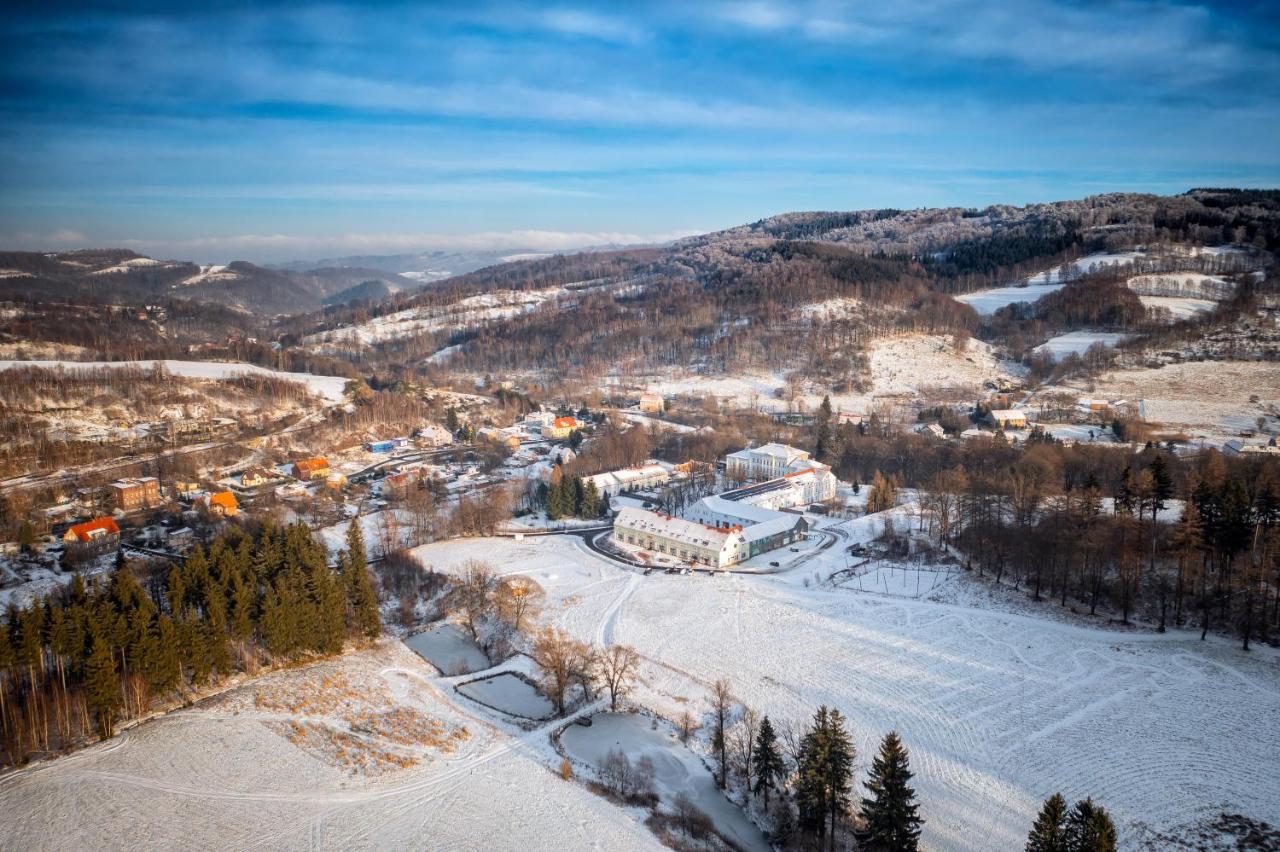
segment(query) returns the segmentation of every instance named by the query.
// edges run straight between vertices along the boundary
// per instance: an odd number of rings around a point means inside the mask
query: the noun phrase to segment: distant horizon
[[[873,9],[827,0],[678,4],[660,0],[618,8],[604,3],[369,4],[348,0],[320,7],[226,4],[191,11],[142,0],[111,5],[75,4],[17,10],[0,22],[7,49],[1,60],[0,245],[21,251],[111,246],[206,263],[240,259],[263,263],[428,249],[573,251],[590,245],[662,242],[796,210],[1016,205],[1116,192],[1178,193],[1194,186],[1280,186],[1280,9],[1271,4],[1029,0],[996,5],[971,0],[916,0]]]
[[[243,238],[261,243],[267,252],[270,245],[313,244],[313,249],[295,254],[254,254],[253,248],[241,256],[168,253],[149,248],[150,241],[136,239],[96,243],[79,234],[64,235],[69,242],[56,246],[0,246],[0,251],[66,252],[106,250],[129,250],[157,260],[213,265],[243,261],[266,267],[274,267],[362,257],[386,257],[437,253],[446,254],[569,254],[587,251],[602,251],[665,245],[682,239],[718,232],[787,214],[833,213],[892,208],[904,211],[952,208],[981,210],[993,206],[1025,207],[1034,205],[1076,201],[1113,192],[1100,192],[1080,196],[1014,203],[995,201],[980,206],[959,204],[898,207],[890,205],[779,211],[709,228],[652,236],[611,233],[577,234],[544,231],[443,235],[395,235],[397,242],[382,250],[364,250],[370,246],[387,245],[368,241],[386,236],[351,234],[332,237],[299,237]],[[1126,190],[1116,192],[1174,197],[1201,189],[1228,189],[1280,191],[1280,186],[1213,186],[1202,183],[1177,191],[1153,192]],[[83,237],[83,242],[74,244],[73,237]],[[591,241],[593,237],[608,238],[602,241]]]

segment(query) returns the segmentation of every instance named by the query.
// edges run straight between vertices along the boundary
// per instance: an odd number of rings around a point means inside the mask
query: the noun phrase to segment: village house
[[[112,551],[118,547],[120,538],[120,530],[114,519],[107,517],[100,517],[89,521],[71,526],[62,537],[69,554],[80,556],[98,555]]]
[[[157,507],[162,503],[159,482],[155,477],[141,477],[143,478],[124,479],[111,483],[108,487],[114,501],[115,507],[126,513]]]
[[[419,446],[434,448],[448,445],[454,442],[453,436],[448,430],[441,426],[433,424],[429,424],[415,431],[414,437]]]
[[[566,439],[581,426],[576,418],[572,416],[556,417],[550,425],[543,428],[543,435],[548,438],[558,440]]]
[[[278,474],[273,470],[261,467],[254,467],[248,469],[241,474],[240,481],[241,488],[256,488],[270,483],[279,478]]]
[[[993,409],[988,413],[987,422],[992,426],[998,429],[1022,429],[1027,427],[1027,419],[1024,411],[1016,409]]]
[[[808,530],[808,522],[801,514],[781,511],[764,505],[757,505],[734,496],[735,492],[727,492],[723,495],[704,497],[684,512],[686,518],[702,524],[722,529],[737,528],[742,530],[747,558],[803,540]]]
[[[661,395],[649,392],[645,392],[640,395],[638,405],[639,411],[643,413],[662,413],[665,409],[665,400]]]
[[[330,470],[327,460],[323,457],[316,457],[295,462],[293,474],[296,479],[304,481],[309,481],[326,478],[329,474]]]
[[[233,517],[239,513],[238,501],[233,493],[229,491],[222,491],[201,496],[196,502],[197,506],[204,508],[212,515],[223,517]]]

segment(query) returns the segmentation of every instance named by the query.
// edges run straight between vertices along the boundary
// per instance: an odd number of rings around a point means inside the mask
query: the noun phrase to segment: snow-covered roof
[[[720,549],[732,538],[740,536],[742,532],[737,528],[719,529],[695,522],[646,510],[627,506],[618,511],[614,526],[638,532],[650,533],[668,539],[698,546]]]
[[[796,517],[775,510],[762,507],[746,502],[730,500],[720,496],[712,495],[701,499],[688,510],[687,514],[698,515],[700,507],[708,512],[740,520],[744,526],[765,523],[776,519],[781,516],[792,518]]]
[[[784,513],[774,513],[778,516],[769,520],[751,525],[744,528],[743,535],[748,542],[755,541],[792,530],[804,522],[803,517]]]

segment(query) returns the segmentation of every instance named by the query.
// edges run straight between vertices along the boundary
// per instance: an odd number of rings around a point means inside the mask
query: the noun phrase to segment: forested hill
[[[795,312],[831,300],[860,303],[858,316],[838,330],[846,351],[855,350],[869,338],[896,330],[982,332],[985,321],[949,296],[1013,281],[1082,255],[1147,245],[1242,246],[1270,252],[1280,248],[1280,190],[1197,189],[1178,196],[1115,194],[1023,207],[956,208],[789,213],[656,248],[565,255],[498,265],[446,280],[421,293],[329,310],[288,322],[292,340],[333,340],[332,332],[389,317],[426,317],[408,333],[378,336],[345,352],[376,369],[420,369],[425,358],[447,346],[460,346],[449,364],[464,371],[521,371],[535,365],[546,371],[596,373],[613,365],[695,365],[713,372],[748,359],[756,364],[808,362],[810,374],[848,372],[829,340],[821,350],[794,326]],[[472,323],[459,319],[493,293],[525,293],[536,307],[487,315]],[[1093,292],[1123,300],[1117,289],[1094,288]],[[1128,316],[1123,304],[1107,315]],[[325,350],[342,356],[341,343]]]

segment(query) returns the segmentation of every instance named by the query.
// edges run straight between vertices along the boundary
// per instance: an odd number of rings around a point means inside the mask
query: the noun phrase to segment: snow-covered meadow
[[[970,305],[979,315],[989,315],[1010,304],[1033,302],[1064,287],[1073,275],[1098,271],[1111,266],[1126,266],[1142,255],[1138,252],[1123,252],[1119,253],[1100,253],[1085,256],[1076,261],[1031,276],[1021,281],[1011,285],[981,290],[955,297],[957,301]]]
[[[686,706],[705,707],[706,686],[720,676],[728,678],[740,699],[775,719],[803,723],[820,703],[836,705],[850,718],[864,771],[875,742],[889,729],[897,730],[911,750],[925,818],[924,849],[959,849],[1019,847],[1042,799],[1058,789],[1070,797],[1095,796],[1114,812],[1126,843],[1144,837],[1140,822],[1164,831],[1230,808],[1274,823],[1280,820],[1280,784],[1271,769],[1280,747],[1280,658],[1272,648],[1246,656],[1229,640],[1199,642],[1197,632],[1115,631],[1078,623],[1049,603],[1035,608],[1018,595],[989,589],[959,571],[918,577],[906,572],[867,575],[863,591],[847,581],[836,589],[821,580],[848,564],[842,548],[830,548],[784,575],[638,576],[587,551],[573,538],[542,538],[520,542],[479,540],[425,546],[419,555],[442,570],[472,558],[488,559],[503,573],[526,573],[539,579],[563,609],[552,614],[557,624],[587,640],[631,643],[649,660],[639,701],[672,719]],[[846,523],[849,541],[872,536],[875,518]]]
[[[198,379],[221,380],[248,375],[269,377],[305,384],[311,392],[334,404],[343,401],[347,378],[272,370],[252,364],[236,362],[190,361],[175,360],[95,361],[28,360],[24,361],[2,360],[0,364],[0,371],[16,368],[32,368],[78,370],[116,369],[132,367],[146,371],[154,370],[158,363],[170,375]]]
[[[455,540],[420,547],[416,555],[439,570],[452,571],[469,559],[485,559],[501,574],[529,575],[548,592],[543,619],[593,644],[628,643],[644,656],[634,701],[666,719],[707,712],[710,683],[727,677],[737,698],[783,725],[803,725],[820,703],[838,707],[847,717],[859,752],[858,780],[863,779],[874,745],[887,730],[897,730],[910,750],[925,825],[922,849],[1019,849],[1041,800],[1058,790],[1071,799],[1091,795],[1113,811],[1124,847],[1229,810],[1280,824],[1280,785],[1273,768],[1280,745],[1280,654],[1263,646],[1246,655],[1228,640],[1199,641],[1197,632],[1109,629],[976,580],[955,566],[858,565],[843,545],[873,538],[882,520],[866,517],[836,524],[840,546],[817,550],[789,570],[774,575],[641,575],[592,552],[575,536]],[[0,794],[10,811],[5,838],[18,848],[102,847],[128,833],[137,848],[224,847],[321,848],[658,849],[638,810],[621,808],[560,777],[550,736],[562,722],[515,722],[451,689],[474,676],[443,678],[402,643],[390,641],[318,666],[279,672],[217,699],[136,727],[114,740],[0,779]],[[736,822],[745,847],[756,845],[738,811],[698,778],[708,752],[704,737],[686,751],[661,723],[597,715],[595,725],[562,734],[565,753],[588,766],[615,745],[652,756],[660,789],[692,789],[721,828]],[[465,727],[467,734],[407,746],[378,734],[372,745],[412,759],[382,772],[354,771],[309,724],[345,737],[349,720],[372,710],[438,721],[441,732]],[[500,702],[512,697],[506,681],[491,686]],[[305,721],[303,736],[286,723]]]

